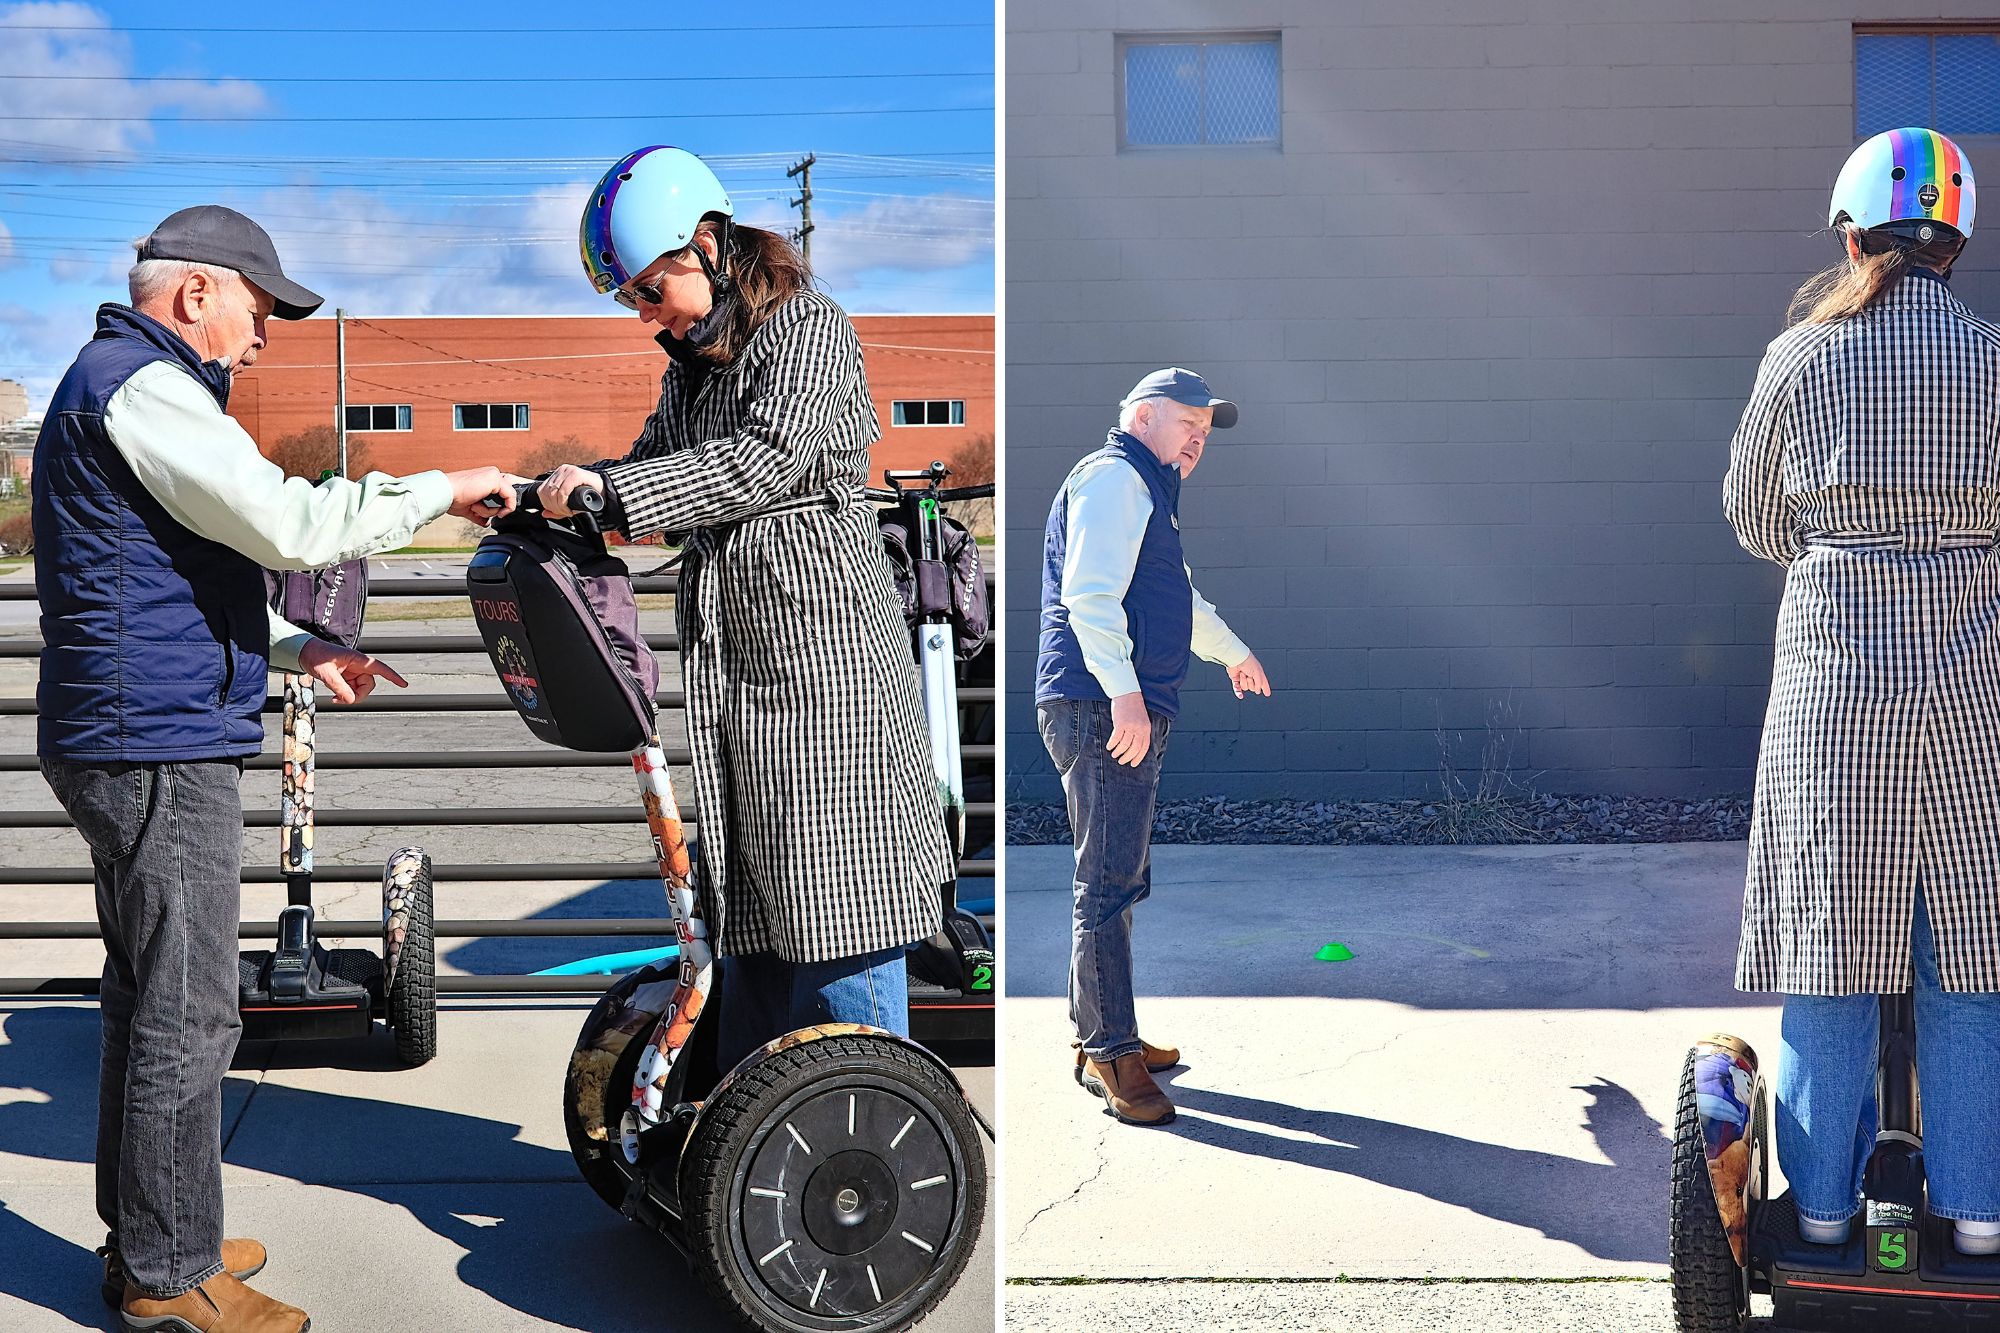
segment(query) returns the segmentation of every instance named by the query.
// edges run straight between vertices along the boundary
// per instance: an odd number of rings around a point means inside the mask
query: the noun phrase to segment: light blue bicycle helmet
[[[613,294],[662,255],[681,250],[690,243],[702,218],[719,213],[725,220],[722,252],[726,259],[733,206],[719,179],[697,156],[677,147],[654,145],[637,150],[613,164],[594,188],[583,212],[580,228],[581,258],[594,286],[601,293]],[[712,270],[704,254],[700,259],[713,284],[726,285],[726,278]]]

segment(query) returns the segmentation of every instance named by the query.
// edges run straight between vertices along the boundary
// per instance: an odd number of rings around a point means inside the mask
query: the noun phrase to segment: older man
[[[1041,734],[1064,784],[1076,855],[1069,999],[1077,1040],[1076,1079],[1125,1124],[1164,1125],[1174,1118],[1173,1104],[1151,1076],[1179,1063],[1179,1050],[1153,1046],[1139,1036],[1134,1008],[1130,937],[1132,907],[1150,893],[1149,843],[1161,763],[1192,654],[1224,665],[1237,696],[1271,693],[1262,665],[1195,589],[1181,551],[1178,510],[1181,483],[1199,462],[1211,428],[1230,429],[1239,416],[1236,404],[1213,396],[1199,374],[1172,367],[1143,378],[1122,402],[1119,426],[1072,470],[1052,506],[1046,530],[1041,627],[1036,692]]]
[[[105,1287],[128,1328],[223,1333],[299,1333],[307,1315],[243,1285],[266,1259],[256,1241],[222,1239],[221,1084],[238,1041],[237,954],[242,817],[238,783],[244,757],[260,752],[268,666],[311,673],[343,703],[365,696],[379,678],[406,683],[373,657],[307,636],[267,610],[261,567],[306,569],[405,544],[418,527],[448,510],[471,518],[487,495],[509,492],[498,468],[312,484],[286,478],[224,410],[234,373],[255,363],[269,318],[305,319],[322,299],[285,276],[268,234],[229,208],[202,206],[171,214],[140,244],[129,282],[132,305],[103,305],[94,335],[56,388],[35,451],[33,519],[42,632],[38,751],[45,777],[91,849],[104,945],[96,1206],[108,1229]]]

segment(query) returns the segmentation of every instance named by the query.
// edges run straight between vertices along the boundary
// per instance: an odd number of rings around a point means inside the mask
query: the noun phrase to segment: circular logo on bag
[[[494,653],[500,676],[510,695],[521,709],[532,712],[539,708],[539,680],[531,675],[524,652],[510,637],[502,635],[499,639]]]

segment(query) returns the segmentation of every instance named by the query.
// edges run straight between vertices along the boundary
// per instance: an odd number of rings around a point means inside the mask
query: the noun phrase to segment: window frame
[[[348,434],[405,433],[413,431],[413,406],[409,404],[384,404],[350,403],[345,406],[349,414],[361,409],[370,412],[372,422],[374,413],[385,410],[393,410],[397,424],[386,427],[375,426],[357,427],[350,424],[344,427]],[[337,419],[336,426],[341,424]]]
[[[531,404],[520,402],[505,403],[489,402],[454,402],[452,410],[452,427],[454,431],[488,432],[493,431],[525,432],[532,429],[532,419]],[[488,412],[489,424],[484,426],[472,426],[464,424],[464,410],[473,407],[483,408]],[[506,426],[490,425],[491,411],[496,407],[513,409],[514,424]]]
[[[1916,36],[1930,39],[1955,36],[1988,36],[2000,43],[2000,18],[1988,19],[1930,19],[1856,21],[1851,24],[1851,89],[1854,101],[1852,129],[1857,142],[1885,130],[1862,131],[1860,123],[1860,40],[1867,37]],[[1990,137],[1996,132],[1947,128],[1936,125],[1938,105],[1936,45],[1933,39],[1929,51],[1929,73],[1926,92],[1929,112],[1924,125],[1946,135],[1961,138]]]
[[[962,428],[965,423],[965,399],[928,399],[891,400],[891,429],[906,429]],[[929,405],[935,403],[945,403],[947,420],[941,422],[923,421],[919,422],[897,421],[900,409],[912,404],[923,404],[926,418],[930,415]]]
[[[1283,28],[1265,29],[1177,30],[1121,32],[1114,34],[1114,90],[1118,153],[1158,154],[1224,153],[1257,155],[1280,154],[1284,151],[1284,118]],[[1126,80],[1127,52],[1134,45],[1219,44],[1254,44],[1267,42],[1278,48],[1275,93],[1277,128],[1273,140],[1244,143],[1217,143],[1204,138],[1192,143],[1152,144],[1131,142],[1128,133],[1128,106]],[[1207,134],[1208,108],[1206,53],[1202,55],[1203,79],[1198,110],[1202,135]]]

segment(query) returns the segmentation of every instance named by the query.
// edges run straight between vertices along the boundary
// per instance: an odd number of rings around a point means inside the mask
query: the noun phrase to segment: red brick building
[[[638,318],[624,317],[347,318],[346,341],[350,441],[365,441],[369,465],[391,473],[490,464],[511,468],[547,442],[573,436],[584,441],[586,460],[623,454],[656,402],[665,357]],[[884,433],[870,460],[877,485],[884,468],[922,467],[978,436],[995,434],[994,320],[989,315],[860,315],[853,318],[863,344],[866,373]],[[318,317],[298,324],[274,324],[272,340],[253,369],[235,380],[229,409],[267,452],[281,438],[336,420],[335,321]]]

